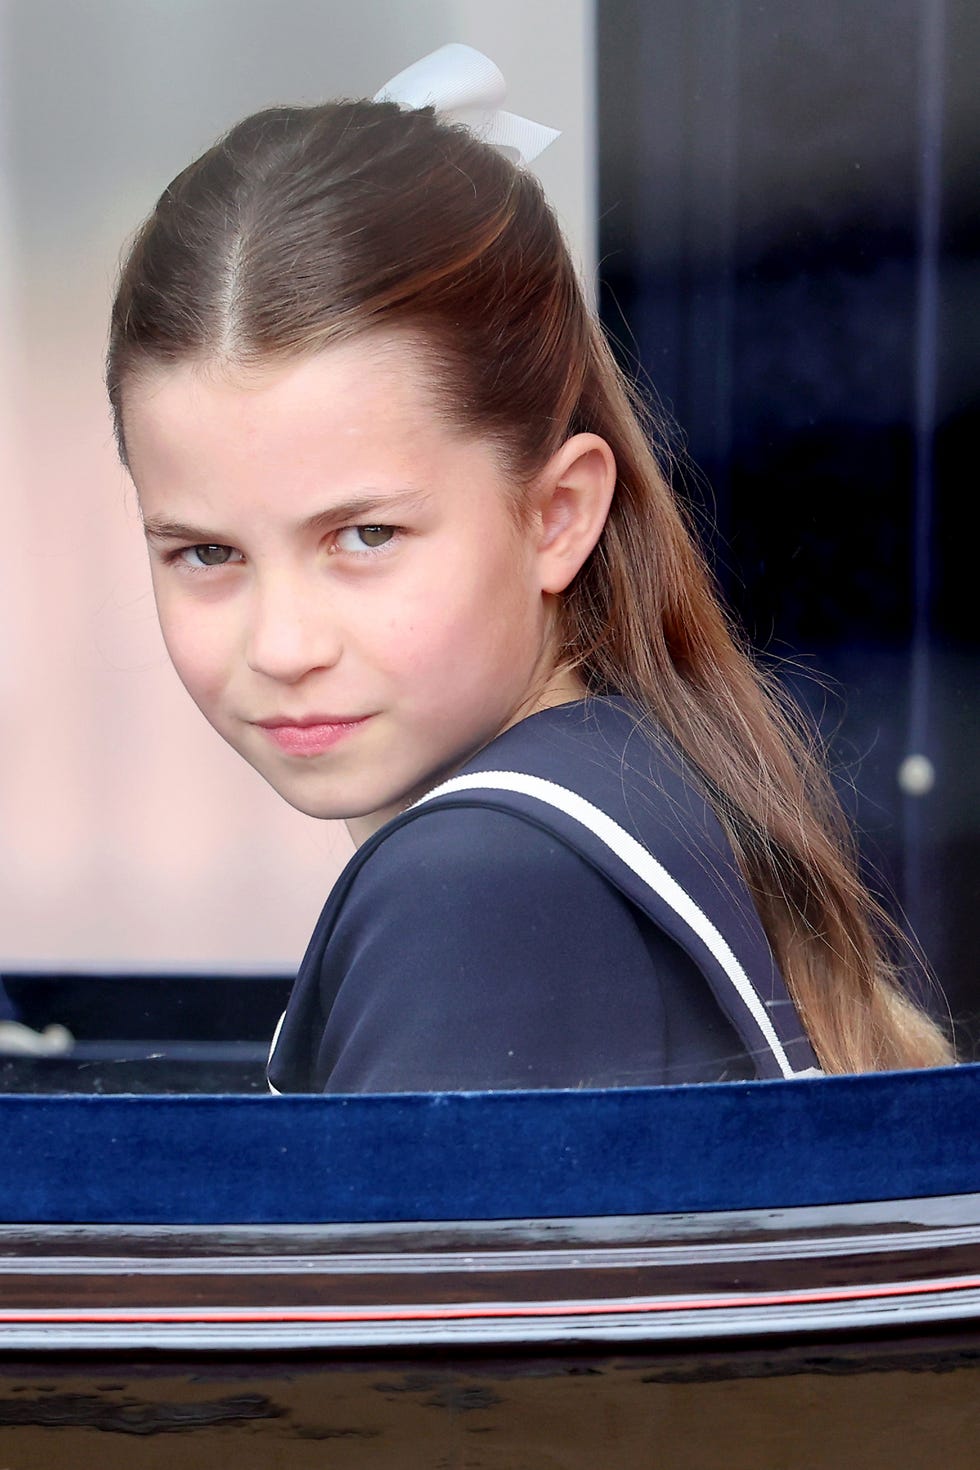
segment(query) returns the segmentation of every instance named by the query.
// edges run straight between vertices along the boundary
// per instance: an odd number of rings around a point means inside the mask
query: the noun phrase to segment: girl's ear
[[[565,591],[597,543],[608,516],[617,477],[617,468],[611,448],[605,440],[594,434],[582,433],[569,438],[555,454],[535,481],[535,506],[539,531],[537,554],[542,592],[555,594]]]

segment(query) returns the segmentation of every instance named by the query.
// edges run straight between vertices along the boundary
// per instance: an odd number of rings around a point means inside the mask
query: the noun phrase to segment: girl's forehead
[[[439,405],[439,396],[428,355],[409,340],[371,338],[337,345],[299,359],[245,363],[208,359],[150,366],[127,385],[123,398],[123,420],[130,463],[134,466],[147,457],[173,459],[210,452],[308,454],[365,446],[411,449],[458,442],[462,438]]]
[[[403,341],[390,344],[352,342],[303,359],[258,365],[245,371],[219,363],[186,362],[158,367],[133,383],[123,408],[127,456],[144,515],[190,523],[200,506],[223,518],[230,509],[301,523],[336,503],[359,505],[364,498],[423,492],[440,504],[465,500],[481,489],[512,499],[515,487],[494,443],[459,432],[434,408],[427,363]]]
[[[297,357],[237,358],[232,356],[183,359],[174,363],[147,363],[126,387],[123,403],[128,416],[134,409],[154,415],[205,408],[212,412],[221,405],[247,414],[260,408],[302,411],[310,406],[321,413],[335,404],[353,407],[381,397],[394,415],[405,405],[417,409],[428,400],[435,409],[438,396],[433,366],[423,345],[409,338],[377,335],[329,346],[318,352]]]

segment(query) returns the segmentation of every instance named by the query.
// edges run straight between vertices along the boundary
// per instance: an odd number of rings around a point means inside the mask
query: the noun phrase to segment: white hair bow
[[[468,45],[450,43],[427,55],[392,78],[375,94],[374,101],[393,101],[407,109],[433,106],[440,117],[447,122],[464,124],[485,142],[495,147],[517,164],[528,164],[561,135],[559,131],[502,110],[500,105],[506,97],[506,81],[496,65],[487,57]]]

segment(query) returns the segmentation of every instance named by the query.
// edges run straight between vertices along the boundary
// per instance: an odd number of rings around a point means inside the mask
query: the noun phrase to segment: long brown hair
[[[527,483],[571,432],[592,431],[609,441],[620,471],[612,511],[597,547],[561,602],[560,657],[594,692],[623,692],[654,717],[703,775],[714,805],[728,832],[779,963],[824,1068],[835,1072],[939,1064],[952,1058],[945,1036],[902,992],[881,936],[897,935],[859,880],[850,837],[823,766],[768,678],[764,677],[728,623],[690,527],[656,459],[630,390],[586,306],[557,224],[536,180],[462,129],[440,123],[430,109],[402,113],[395,105],[355,101],[265,111],[246,119],[174,180],[139,233],[124,266],[112,314],[107,380],[123,460],[125,387],[146,367],[180,360],[223,361],[236,366],[300,357],[370,331],[406,329],[422,342],[448,420],[494,442],[518,485]]]

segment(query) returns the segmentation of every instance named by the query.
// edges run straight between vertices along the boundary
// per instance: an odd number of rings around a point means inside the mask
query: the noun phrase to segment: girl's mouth
[[[316,756],[337,744],[366,723],[370,716],[349,719],[330,717],[318,717],[298,723],[276,719],[259,723],[276,745],[288,755],[303,757]]]

